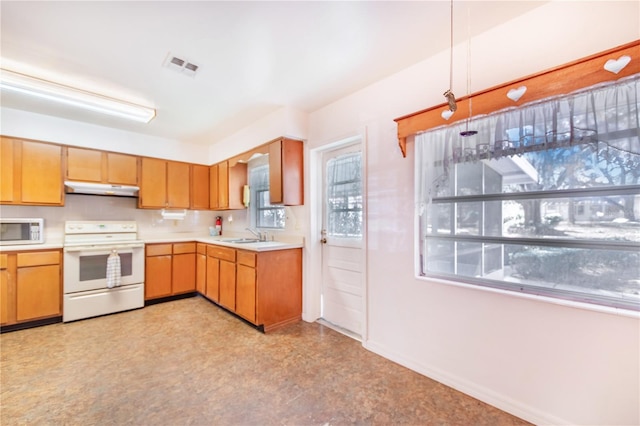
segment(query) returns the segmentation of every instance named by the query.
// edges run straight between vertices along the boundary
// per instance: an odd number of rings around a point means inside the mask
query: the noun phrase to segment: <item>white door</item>
[[[321,313],[323,320],[358,337],[362,335],[363,314],[364,262],[363,237],[364,225],[363,172],[361,146],[357,144],[323,153],[324,207],[322,217],[322,300]]]

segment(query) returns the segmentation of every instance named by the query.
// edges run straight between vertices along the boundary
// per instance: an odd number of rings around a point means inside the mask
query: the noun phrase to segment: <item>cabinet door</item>
[[[21,174],[22,182],[22,192],[21,201],[25,203],[62,205],[62,146],[33,142],[23,141],[22,146],[22,170]]]
[[[67,173],[66,175],[69,180],[73,180],[93,182],[102,182],[102,153],[101,151],[69,147],[67,149]]]
[[[229,209],[229,166],[227,161],[218,164],[218,207],[221,209]]]
[[[57,316],[61,315],[61,290],[60,265],[48,265],[44,266],[25,267],[17,269],[16,292],[16,317],[17,321],[24,321],[53,316]]]
[[[281,204],[284,202],[282,182],[282,140],[273,141],[269,146],[269,184],[270,204]]]
[[[166,161],[150,158],[141,158],[141,180],[139,202],[139,206],[145,208],[162,208],[166,207],[166,190],[167,172]]]
[[[282,204],[291,206],[304,204],[303,145],[301,141],[284,138],[273,142],[269,146],[269,160],[270,202],[273,204]]]
[[[256,273],[255,268],[240,264],[237,264],[237,271],[236,294],[236,313],[254,324],[256,320]]]
[[[206,293],[206,289],[207,267],[207,258],[206,254],[196,253],[196,291],[204,296]]]
[[[138,185],[138,170],[137,166],[138,162],[138,157],[123,154],[111,153],[107,153],[107,182],[112,184],[133,185]]]
[[[207,256],[206,265],[206,291],[205,295],[212,301],[219,302],[220,271],[220,260],[216,258],[211,256]]]
[[[15,201],[14,194],[14,175],[16,172],[14,165],[14,140],[3,137],[0,140],[0,202],[11,202]]]
[[[148,256],[145,260],[145,300],[171,295],[172,265],[172,255],[163,255],[161,256]]]
[[[191,181],[192,185],[191,188],[191,209],[200,210],[205,210],[209,209],[209,199],[210,195],[209,186],[209,167],[200,165],[191,165]]]
[[[228,209],[244,209],[246,208],[243,203],[243,191],[244,187],[247,183],[248,176],[247,175],[247,163],[236,163],[236,165],[228,169],[228,184],[227,188],[228,200]]]
[[[9,322],[10,318],[9,310],[15,303],[10,296],[9,285],[8,257],[8,254],[0,254],[0,324],[5,324]]]
[[[236,305],[236,263],[222,260],[221,259],[219,268],[220,270],[220,278],[219,282],[220,286],[219,291],[219,303],[232,311],[235,311]]]
[[[196,253],[186,253],[184,254],[174,254],[173,257],[172,284],[172,294],[177,294],[195,291],[196,285]]]
[[[219,168],[217,164],[209,167],[209,197],[210,209],[215,210],[219,208],[219,178],[218,174],[219,172]]]
[[[173,208],[183,208],[188,209],[190,206],[190,164],[174,162],[169,161],[167,164],[167,206]]]

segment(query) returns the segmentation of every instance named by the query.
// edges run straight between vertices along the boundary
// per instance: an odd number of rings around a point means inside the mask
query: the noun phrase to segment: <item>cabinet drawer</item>
[[[0,269],[6,269],[7,267],[8,259],[8,255],[6,254],[0,254]]]
[[[238,250],[237,253],[237,263],[240,264],[255,268],[256,262],[256,254],[252,252]]]
[[[17,267],[25,267],[47,265],[54,265],[60,263],[60,251],[50,251],[46,252],[17,253]]]
[[[206,255],[207,253],[207,245],[202,243],[197,243],[197,253]]]
[[[196,243],[194,242],[191,242],[187,243],[179,243],[173,244],[173,254],[194,253],[196,250]]]
[[[153,244],[151,245],[146,245],[146,256],[150,256],[171,255],[172,253],[172,244]]]
[[[229,248],[213,245],[209,245],[207,249],[207,255],[213,257],[220,259],[225,260],[232,262],[235,262],[236,258],[236,249]]]

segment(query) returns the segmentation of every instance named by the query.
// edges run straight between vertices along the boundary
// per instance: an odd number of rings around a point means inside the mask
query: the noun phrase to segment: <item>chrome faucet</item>
[[[249,227],[247,227],[246,230],[247,230],[257,237],[260,241],[266,241],[266,233],[263,233],[253,228]]]

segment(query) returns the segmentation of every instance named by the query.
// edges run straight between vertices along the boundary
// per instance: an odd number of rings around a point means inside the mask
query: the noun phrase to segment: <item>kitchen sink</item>
[[[226,241],[226,242],[231,243],[236,243],[240,244],[245,243],[253,243],[260,242],[260,240],[259,239],[249,238],[241,238],[239,239],[235,239]]]

